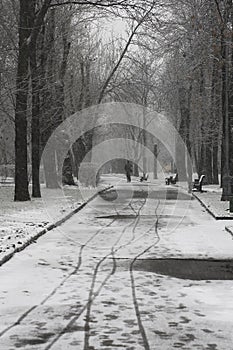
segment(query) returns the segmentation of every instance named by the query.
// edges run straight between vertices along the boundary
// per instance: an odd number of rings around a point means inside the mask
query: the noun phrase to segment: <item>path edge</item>
[[[224,220],[228,221],[229,219],[229,221],[233,220],[233,215],[232,217],[228,216],[219,216],[215,215],[213,211],[196,195],[194,194],[196,193],[192,193],[193,197],[197,199],[200,203],[213,218],[217,220]]]
[[[233,240],[233,228],[228,228],[230,227],[225,226],[225,230],[230,234],[231,234]]]
[[[83,203],[76,208],[71,211],[63,217],[55,222],[50,224],[38,232],[34,235],[33,235],[26,241],[21,245],[17,247],[11,252],[3,256],[0,260],[0,267],[12,258],[15,254],[24,250],[25,248],[33,243],[37,243],[35,242],[42,236],[48,232],[60,226],[74,215],[80,211],[89,203],[93,200],[100,194],[101,194],[110,189],[114,187],[111,185],[101,190],[100,190],[93,195]]]
[[[214,219],[219,221],[222,220],[230,221],[233,220],[233,217],[220,217],[216,216],[206,204],[197,196],[193,193],[192,194],[194,198],[196,198],[205,209]],[[227,226],[225,226],[225,231],[229,233],[232,237],[233,240],[233,228],[231,228]]]

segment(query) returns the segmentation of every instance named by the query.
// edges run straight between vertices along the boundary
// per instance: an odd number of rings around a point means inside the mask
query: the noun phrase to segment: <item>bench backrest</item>
[[[203,184],[202,183],[205,177],[205,175],[201,175],[199,180],[199,184]]]

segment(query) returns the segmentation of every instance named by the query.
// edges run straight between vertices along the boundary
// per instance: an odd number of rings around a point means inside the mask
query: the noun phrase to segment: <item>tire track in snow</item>
[[[156,241],[141,252],[134,258],[130,265],[130,276],[133,301],[134,306],[138,324],[139,330],[141,334],[145,350],[150,350],[149,342],[148,342],[145,330],[141,319],[139,307],[137,300],[135,283],[133,273],[133,266],[136,261],[144,254],[151,249],[154,245],[158,244],[160,238],[158,234],[158,219],[157,212],[159,204],[155,210],[156,222],[143,234],[145,235],[149,233],[153,228],[157,237]],[[85,319],[86,320],[84,328],[85,332],[84,341],[84,346],[83,350],[89,350],[90,348],[89,342],[90,336],[90,330],[91,310],[91,306],[95,298],[92,298],[92,294],[94,289],[94,285],[93,284],[89,295],[90,301],[88,305],[86,314]],[[135,238],[135,231],[137,226],[140,219],[140,213],[142,209],[145,204],[146,200],[143,204],[139,209],[136,216],[135,222],[130,223],[130,226],[133,225],[132,232],[132,239],[126,244],[119,247],[114,251],[112,246],[113,267],[114,273],[116,269],[116,260],[114,254],[119,250],[125,246],[131,243]],[[101,262],[103,262],[111,254],[109,254],[103,258]],[[123,231],[120,236],[114,246],[120,241]],[[130,205],[131,209],[136,213],[135,209]],[[108,276],[108,278],[105,283],[106,283],[113,273]],[[96,280],[96,274],[92,277]],[[45,350],[50,350],[48,349],[46,348]]]
[[[13,328],[21,324],[22,321],[30,314],[35,310],[41,306],[43,306],[51,297],[55,295],[58,290],[70,279],[70,277],[76,274],[80,268],[82,264],[82,257],[85,246],[86,248],[90,242],[95,238],[104,230],[112,225],[117,219],[118,218],[114,218],[112,221],[103,227],[102,227],[89,238],[84,244],[80,246],[79,254],[78,258],[78,262],[74,269],[51,291],[39,304],[35,305],[34,305],[21,315],[15,322],[4,329],[0,332],[0,338]],[[131,223],[125,226],[122,233],[125,233],[126,229],[133,224]]]
[[[116,241],[111,248],[111,252],[105,255],[96,265],[92,279],[88,300],[87,302],[81,309],[68,323],[56,336],[43,350],[49,350],[58,342],[61,337],[69,331],[69,330],[80,317],[86,310],[86,321],[85,325],[84,348],[85,350],[89,349],[89,333],[90,329],[89,322],[90,324],[91,306],[96,298],[100,293],[102,289],[110,278],[114,273],[116,268],[116,264],[114,255],[117,251],[126,246],[130,244],[134,239],[134,234],[132,235],[132,239],[126,243],[120,246],[114,250],[114,248],[120,240],[124,234],[127,228],[134,225],[133,231],[135,228],[135,220],[138,224],[140,217],[140,213],[142,209],[146,202],[145,198],[138,211],[138,214],[134,220],[134,221],[126,225],[123,229]],[[101,266],[106,259],[111,256],[113,257],[113,265],[111,271],[107,275],[100,285],[95,292],[95,286],[100,266]],[[114,218],[114,222],[115,220],[118,218]]]
[[[106,256],[101,259],[101,263],[102,263],[106,260],[108,256],[112,255],[113,259],[113,263],[112,272],[109,276],[105,283],[106,285],[107,280],[115,273],[116,267],[115,253],[122,248],[127,245],[131,243],[135,238],[135,231],[137,226],[140,219],[140,213],[146,202],[146,198],[142,204],[137,211],[133,208],[131,202],[129,206],[135,212],[136,216],[136,217],[133,222],[125,226],[120,235],[114,244],[111,248],[111,254],[106,255]],[[84,350],[89,350],[90,328],[91,311],[92,301],[91,301],[93,296],[95,283],[97,278],[98,268],[94,273],[91,288],[89,294],[89,300],[86,313],[85,320],[86,320],[84,328],[85,329],[84,344]],[[125,232],[128,227],[132,226],[133,224],[132,233],[132,237],[130,241],[129,241],[125,244],[120,246],[116,249],[114,251],[114,247],[118,244]],[[100,264],[98,267],[99,268]]]
[[[130,264],[130,268],[129,270],[130,274],[131,286],[133,302],[138,325],[141,336],[143,341],[144,349],[146,350],[150,350],[150,346],[147,338],[145,329],[142,322],[141,317],[139,305],[137,300],[136,291],[135,279],[133,275],[133,267],[135,263],[141,256],[147,252],[153,247],[159,243],[160,239],[160,237],[158,233],[158,218],[157,211],[159,206],[159,202],[155,211],[156,220],[154,224],[147,232],[150,232],[151,229],[154,228],[157,238],[156,242],[155,242],[146,248],[142,251],[134,258]]]
[[[116,218],[115,217],[112,221],[93,234],[86,242],[85,244],[81,245],[79,252],[78,262],[74,269],[50,292],[39,304],[35,305],[30,308],[24,313],[11,325],[7,327],[0,332],[0,337],[1,337],[7,333],[8,331],[17,326],[33,311],[39,307],[44,305],[52,296],[56,294],[56,293],[67,281],[72,276],[77,273],[81,266],[82,262],[82,256],[84,248],[88,245],[90,241],[94,239],[100,233],[106,228],[112,225],[116,220]]]

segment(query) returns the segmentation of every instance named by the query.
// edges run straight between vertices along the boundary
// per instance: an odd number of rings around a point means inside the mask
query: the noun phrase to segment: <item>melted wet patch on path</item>
[[[233,260],[218,260],[190,259],[178,259],[171,258],[167,259],[140,259],[136,260],[133,264],[133,270],[138,271],[152,272],[153,273],[164,275],[181,279],[198,280],[233,280]],[[124,271],[129,269],[132,259],[123,259],[121,258],[116,260],[117,267],[116,271]]]

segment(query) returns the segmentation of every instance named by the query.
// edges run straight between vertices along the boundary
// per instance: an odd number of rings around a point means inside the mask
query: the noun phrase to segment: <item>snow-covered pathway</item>
[[[153,349],[232,349],[233,303],[233,281],[218,281],[210,280],[198,281],[184,280],[150,272],[133,269],[134,259],[181,258],[232,258],[233,244],[230,236],[224,231],[224,222],[217,222],[206,213],[197,201],[191,201],[185,192],[180,192],[176,201],[177,189],[170,190],[170,195],[159,183],[147,186],[135,183],[130,186],[123,183],[117,186],[117,192],[112,191],[109,195],[97,198],[58,229],[52,230],[0,268],[0,350],[23,349],[53,350],[64,349],[104,350],[126,349],[130,350]]]

